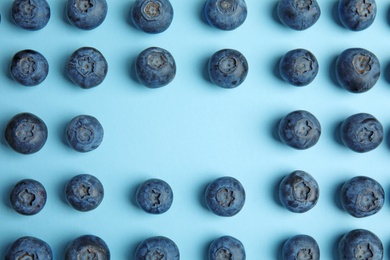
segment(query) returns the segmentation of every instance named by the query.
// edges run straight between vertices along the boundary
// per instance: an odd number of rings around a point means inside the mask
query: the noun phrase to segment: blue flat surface
[[[65,248],[72,239],[84,234],[99,235],[109,245],[113,259],[133,259],[135,248],[145,238],[157,235],[167,236],[177,243],[183,260],[205,259],[210,241],[222,235],[231,235],[241,240],[246,249],[248,259],[280,259],[281,246],[288,237],[301,233],[313,236],[320,246],[322,259],[334,259],[338,241],[343,234],[354,228],[369,229],[380,237],[385,247],[385,259],[390,258],[390,202],[386,201],[382,210],[376,215],[358,220],[341,209],[338,197],[340,187],[347,180],[358,175],[370,176],[380,182],[388,194],[390,186],[390,122],[389,109],[390,91],[389,74],[390,54],[389,50],[390,28],[388,16],[390,5],[386,0],[377,0],[378,12],[374,24],[365,31],[353,32],[342,27],[335,13],[337,0],[319,0],[322,16],[314,26],[304,31],[294,31],[282,25],[275,16],[277,0],[247,0],[248,18],[242,26],[231,32],[220,31],[206,24],[201,16],[204,0],[172,0],[175,16],[171,27],[162,34],[150,35],[136,30],[127,19],[133,1],[109,1],[108,16],[102,25],[91,31],[83,31],[72,26],[65,19],[65,0],[50,1],[52,17],[45,29],[33,32],[23,30],[12,23],[9,16],[12,0],[0,1],[1,22],[0,27],[0,131],[4,131],[7,121],[18,112],[31,112],[43,119],[49,128],[49,138],[42,150],[32,155],[21,155],[9,148],[1,136],[0,156],[0,256],[18,236],[33,235],[51,244],[56,259],[63,259]],[[352,47],[364,47],[378,56],[382,67],[382,75],[374,88],[363,94],[351,94],[337,84],[334,74],[335,59],[344,50]],[[385,140],[376,150],[363,154],[353,152],[342,145],[337,134],[342,120],[358,112],[371,113],[381,121],[385,130]],[[163,47],[171,52],[177,63],[177,75],[172,83],[160,89],[148,89],[138,83],[134,75],[134,60],[141,51],[152,46]],[[284,176],[297,169],[307,171],[316,179],[320,187],[320,197],[317,205],[306,214],[294,214],[282,207],[276,195],[278,185]],[[276,125],[284,115],[299,108],[315,114],[322,126],[322,136],[314,147],[304,151],[295,150],[281,143],[275,134]],[[84,90],[74,85],[65,75],[65,64],[72,52],[82,46],[91,46],[100,50],[108,61],[109,69],[105,81],[95,89]],[[204,206],[203,195],[208,183],[220,176],[233,176],[243,183],[247,196],[246,204],[239,214],[230,218],[217,217]],[[244,83],[236,89],[222,89],[212,84],[205,73],[206,62],[213,53],[224,48],[237,49],[245,55],[249,64],[249,74]],[[294,48],[306,48],[317,57],[320,69],[317,77],[309,86],[298,88],[281,81],[276,69],[281,56]],[[105,199],[96,210],[85,213],[76,211],[67,204],[64,198],[65,183],[73,176],[81,173],[93,174],[101,180],[105,189]],[[90,114],[101,122],[105,130],[104,142],[96,151],[82,154],[71,149],[64,140],[64,130],[67,123],[78,114]],[[43,53],[50,65],[49,75],[41,85],[31,88],[22,87],[10,78],[8,68],[13,54],[24,49],[33,49]],[[32,178],[40,181],[47,189],[48,203],[38,215],[28,217],[17,214],[10,206],[8,200],[11,187],[22,178]],[[174,193],[174,201],[171,209],[163,215],[149,215],[136,206],[134,197],[137,186],[150,177],[161,178],[170,184]]]

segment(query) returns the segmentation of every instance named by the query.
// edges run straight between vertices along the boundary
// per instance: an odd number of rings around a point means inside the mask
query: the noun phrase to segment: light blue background
[[[247,0],[248,18],[242,26],[231,32],[220,31],[207,25],[200,17],[204,0],[172,0],[175,16],[171,27],[160,35],[150,35],[136,30],[127,20],[133,1],[108,0],[109,11],[105,22],[95,30],[83,31],[71,26],[64,17],[65,0],[50,0],[52,16],[48,26],[34,33],[19,28],[8,19],[12,0],[1,0],[0,5],[2,20],[0,26],[0,132],[4,131],[7,121],[18,112],[31,112],[42,118],[48,126],[49,138],[43,149],[36,154],[25,156],[12,151],[1,136],[0,155],[0,256],[17,237],[28,235],[39,237],[50,244],[57,259],[62,259],[67,244],[79,235],[94,234],[104,239],[111,249],[112,259],[132,259],[137,244],[149,236],[164,235],[176,241],[183,260],[205,259],[209,242],[222,235],[231,235],[241,240],[246,248],[247,259],[279,259],[282,243],[291,236],[301,233],[312,235],[320,245],[322,259],[333,259],[338,241],[343,234],[354,228],[367,228],[380,236],[385,248],[385,258],[390,259],[390,202],[386,201],[383,209],[376,215],[363,219],[356,219],[341,210],[337,195],[342,184],[352,176],[367,175],[379,181],[388,194],[390,186],[390,121],[389,110],[390,88],[388,68],[390,63],[390,25],[388,19],[390,4],[385,0],[377,0],[378,12],[376,20],[370,28],[361,32],[349,31],[341,26],[335,14],[337,0],[318,0],[323,14],[318,22],[308,30],[299,32],[282,26],[275,15],[276,0]],[[368,92],[360,95],[349,93],[338,86],[334,78],[334,63],[338,54],[349,47],[363,47],[376,54],[382,64],[382,74],[376,86]],[[381,121],[385,129],[385,140],[377,150],[363,154],[354,153],[341,145],[336,133],[342,120],[358,112],[371,113]],[[177,63],[177,75],[172,83],[162,89],[147,89],[136,81],[133,71],[134,58],[143,50],[152,46],[164,47],[172,53]],[[315,177],[320,187],[320,198],[317,206],[305,214],[294,214],[283,208],[275,195],[279,183],[284,176],[297,169],[305,170]],[[297,151],[281,143],[273,132],[282,116],[296,109],[305,109],[314,114],[322,124],[322,135],[316,146],[304,151]],[[65,63],[73,51],[84,46],[91,46],[100,50],[108,60],[109,70],[105,81],[95,89],[84,90],[74,85],[64,74]],[[229,219],[213,215],[204,205],[203,195],[206,185],[216,178],[225,175],[232,176],[241,181],[247,192],[246,204],[239,214]],[[221,89],[211,84],[205,72],[205,66],[210,56],[221,48],[233,48],[243,52],[249,63],[249,73],[245,82],[236,89]],[[317,77],[308,87],[296,88],[282,81],[275,70],[282,55],[295,48],[307,48],[318,58],[320,69]],[[105,199],[96,210],[84,214],[73,209],[64,200],[64,186],[70,178],[79,173],[93,174],[101,180],[105,189]],[[73,151],[66,144],[63,137],[65,125],[78,114],[90,114],[99,119],[105,130],[104,142],[97,150],[84,154]],[[20,86],[9,77],[8,67],[14,53],[27,48],[39,51],[48,59],[50,70],[48,77],[41,85],[31,88]],[[135,190],[140,183],[151,177],[162,178],[170,184],[174,192],[174,206],[165,214],[156,216],[145,213],[134,203]],[[22,178],[33,178],[43,183],[47,190],[48,200],[44,209],[37,215],[28,217],[17,214],[9,205],[8,198],[11,187]]]

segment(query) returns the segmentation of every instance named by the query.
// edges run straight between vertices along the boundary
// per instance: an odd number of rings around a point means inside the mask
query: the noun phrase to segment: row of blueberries
[[[337,57],[335,74],[339,84],[345,89],[353,93],[362,93],[371,89],[377,82],[381,73],[381,67],[378,58],[371,52],[362,48],[348,48]],[[135,60],[135,73],[140,83],[149,88],[158,88],[168,84],[176,77],[176,66],[175,59],[169,51],[158,47],[150,47],[141,52]],[[69,77],[75,84],[85,89],[96,87],[104,81],[108,71],[108,63],[102,53],[93,47],[82,47],[73,52],[66,64],[66,70]],[[248,73],[248,62],[244,55],[237,50],[229,49],[223,49],[216,52],[210,57],[207,68],[211,82],[222,88],[235,88],[244,82]],[[282,79],[292,85],[300,87],[310,84],[318,74],[319,66],[317,59],[311,52],[305,49],[295,49],[286,53],[281,59],[279,65],[279,72]],[[49,72],[49,64],[45,57],[40,53],[34,50],[21,50],[14,55],[10,63],[10,72],[13,79],[24,86],[37,86],[45,80]]]
[[[378,236],[368,230],[362,229],[354,229],[343,235],[338,244],[338,249],[339,259],[343,260],[362,259],[372,259],[379,260],[383,259],[384,254],[384,250],[382,242]],[[111,258],[109,248],[105,241],[99,237],[94,235],[83,235],[70,242],[65,251],[65,260],[88,259],[95,259],[108,260]],[[137,247],[135,251],[135,259],[140,260],[149,260],[156,259],[177,260],[181,259],[179,249],[175,242],[168,238],[163,236],[154,236],[143,240]],[[5,255],[5,260],[18,259],[22,256],[23,259],[45,259],[49,260],[53,259],[53,255],[51,247],[44,241],[35,237],[27,236],[18,238],[8,248]],[[291,237],[284,242],[281,252],[282,260],[301,259],[320,260],[320,249],[316,240],[308,235],[300,234]],[[241,241],[231,236],[221,236],[210,243],[207,254],[209,260],[218,260],[227,259],[246,260],[246,255],[245,248]]]
[[[135,0],[131,10],[130,17],[135,27],[147,33],[160,33],[166,30],[171,25],[174,14],[173,8],[169,0]],[[234,30],[243,24],[246,20],[248,11],[245,0],[206,0],[203,12],[205,18],[210,25],[222,30]],[[321,13],[320,7],[316,0],[280,0],[277,7],[277,13],[280,20],[283,24],[295,30],[304,30],[315,24],[320,17]],[[106,17],[108,9],[107,0],[68,0],[66,4],[66,14],[69,21],[72,25],[84,30],[90,30],[95,28],[102,24]],[[375,0],[339,0],[338,12],[340,20],[345,27],[354,31],[361,31],[371,26],[375,19],[377,11],[377,6]],[[14,22],[22,28],[30,30],[39,30],[46,26],[50,18],[50,7],[46,0],[37,0],[33,1],[25,0],[14,0],[11,12]]]

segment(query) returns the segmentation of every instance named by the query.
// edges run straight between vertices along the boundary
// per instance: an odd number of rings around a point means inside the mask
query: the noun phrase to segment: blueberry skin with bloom
[[[318,141],[320,137],[321,133],[321,126],[318,120],[314,115],[307,111],[302,110],[298,110],[290,113],[281,119],[278,129],[278,133],[281,141],[289,146],[299,150],[302,150],[310,148],[315,145]]]
[[[380,63],[377,57],[371,52],[365,49],[361,48],[351,48],[342,52],[339,56],[336,61],[336,77],[340,85],[345,89],[353,93],[363,93],[371,89],[377,82],[380,76],[381,72]]]
[[[97,236],[93,235],[83,235],[70,242],[66,249],[65,256],[65,260],[91,259],[106,260],[110,260],[110,251],[108,246],[103,239]]]
[[[40,118],[33,114],[29,113],[19,113],[10,119],[6,126],[5,131],[5,139],[8,145],[15,151],[22,154],[31,154],[37,152],[45,145],[48,135],[48,130],[46,124]]]
[[[292,85],[297,86],[306,86],[314,80],[318,73],[319,67],[318,62],[316,58],[312,53],[307,50],[303,49],[295,49],[286,53],[282,58],[279,65],[279,69],[281,77],[287,82]]]
[[[131,16],[133,23],[137,29],[145,32],[154,34],[163,32],[168,29],[172,22],[174,14],[173,8],[169,0],[136,0],[132,8],[131,12]]]
[[[66,12],[69,22],[73,25],[81,29],[86,30],[91,30],[96,28],[103,23],[106,17],[108,10],[108,8],[106,0],[68,0],[66,8]]]
[[[381,260],[383,259],[383,245],[381,241],[375,234],[370,231],[363,229],[354,229],[344,235],[340,241],[338,246],[339,252],[339,260],[356,260],[360,259]]]
[[[375,0],[340,0],[338,7],[338,13],[342,24],[347,28],[353,31],[360,31],[366,29],[373,24],[377,12],[377,8]]]
[[[135,254],[135,259],[138,260],[164,259],[169,260],[180,260],[180,253],[178,248],[176,244],[170,239],[166,237],[162,236],[151,237],[146,239],[140,243],[136,249]]]
[[[351,116],[344,120],[340,128],[340,133],[342,141],[345,145],[347,147],[356,152],[361,153],[368,152],[378,147],[382,142],[384,137],[383,134],[383,126],[375,117],[370,114],[366,113],[359,113]]]
[[[246,254],[244,246],[239,240],[231,236],[223,236],[211,242],[209,249],[209,260],[232,259],[236,259],[245,260],[246,258]]]
[[[11,61],[10,68],[10,72],[13,79],[22,85],[27,86],[34,86],[38,85],[43,82],[46,78],[48,74],[49,70],[49,66],[48,62],[44,56],[40,53],[34,50],[28,50],[30,49],[17,52],[13,57]]]
[[[25,236],[17,239],[9,246],[5,253],[4,260],[26,259],[30,259],[49,260],[53,259],[53,255],[51,247],[44,241],[35,237],[29,236]]]
[[[145,212],[153,214],[160,214],[164,213],[169,210],[173,202],[173,192],[169,184],[162,180],[158,179],[149,179],[141,184],[138,188],[136,192],[136,199],[137,203]]]
[[[150,47],[141,52],[138,56],[135,63],[135,70],[137,78],[141,84],[149,88],[157,88],[162,87],[168,84],[175,78],[176,72],[176,64],[174,59],[171,53],[166,50],[162,48],[156,47]]]
[[[216,215],[226,217],[230,217],[235,215],[240,212],[243,207],[245,203],[245,191],[241,183],[236,179],[232,177],[226,176],[218,178],[210,183],[206,189],[205,196],[205,201],[208,208]]]
[[[71,148],[79,152],[83,152],[83,153],[92,151],[99,147],[103,140],[104,134],[104,130],[101,124],[95,117],[88,115],[80,115],[75,117],[70,121],[66,127],[65,132],[65,136],[67,141]]]
[[[385,193],[383,187],[375,180],[371,178],[364,176],[357,176],[344,183],[341,190],[341,203],[344,209],[351,215],[357,218],[367,217],[375,214],[380,211],[384,204],[385,200]]]
[[[312,26],[317,22],[321,15],[321,10],[319,5],[316,0],[280,0],[277,7],[277,13],[279,18],[282,23],[292,29],[297,30],[305,30]]]
[[[12,6],[11,14],[14,21],[17,25],[24,29],[30,30],[32,31],[39,30],[45,27],[49,21],[51,13],[49,3],[45,0],[14,0]]]
[[[90,47],[82,47],[73,53],[68,61],[66,68],[68,75],[73,82],[80,87],[84,89],[89,89],[97,86],[101,84],[104,80],[107,74],[108,70],[108,64],[105,58],[101,52],[94,48]]]
[[[13,209],[20,214],[25,215],[34,215],[38,213],[42,210],[46,203],[47,198],[47,194],[45,189],[43,185],[39,182],[35,180],[29,179],[24,179],[15,184],[10,193],[10,203]]]
[[[306,172],[298,170],[291,173],[284,178],[280,184],[279,189],[279,198],[283,206],[290,211],[296,213],[303,213],[308,211],[314,207],[317,203],[319,198],[319,187],[316,181],[313,176]]]
[[[247,76],[248,72],[248,63],[244,55],[237,50],[229,49],[223,49],[218,51],[212,55],[209,61],[208,66],[209,77],[213,84],[223,88],[228,88],[228,89],[237,87],[244,82]]]
[[[245,0],[207,0],[206,4],[204,9],[205,17],[209,24],[219,29],[228,31],[229,30],[233,30],[237,28],[242,25],[245,21],[247,17],[247,6]]]
[[[292,237],[287,240],[284,244],[282,250],[282,260],[299,260],[303,259],[320,260],[320,250],[318,245],[315,239],[308,235],[301,234]]]

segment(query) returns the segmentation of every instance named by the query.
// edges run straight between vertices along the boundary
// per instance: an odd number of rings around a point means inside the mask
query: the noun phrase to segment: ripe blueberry
[[[383,260],[383,245],[381,241],[375,234],[370,231],[363,229],[355,229],[345,234],[342,238],[339,243],[339,259],[344,260],[358,260],[362,259],[373,260]]]
[[[160,214],[164,213],[169,210],[172,204],[173,200],[173,193],[171,188],[168,183],[162,180],[158,179],[149,179],[140,185],[137,190],[136,195],[137,204],[142,208],[145,212],[153,214]]]
[[[315,116],[308,112],[303,110],[298,110],[290,113],[281,119],[278,129],[279,136],[282,142],[288,145],[293,148],[301,150],[310,148],[315,145],[318,141],[320,137],[321,133],[321,126],[319,122]]]
[[[29,113],[20,113],[11,118],[6,126],[5,131],[5,139],[7,143],[13,150],[22,154],[31,154],[39,151],[43,147],[46,142],[48,135],[48,130],[46,124],[38,117],[33,114]]]
[[[102,24],[105,19],[107,14],[108,8],[106,0],[68,0],[66,10],[67,16],[70,23],[79,28],[85,30],[91,30],[97,27]]]
[[[365,49],[359,48],[351,48],[342,52],[337,59],[336,64],[336,77],[340,85],[345,89],[353,93],[362,93],[367,91],[371,89],[377,82],[380,76],[381,72],[380,63],[377,57],[371,52]]]
[[[321,16],[321,12],[319,4],[316,0],[280,0],[277,7],[277,13],[279,18],[282,23],[292,29],[297,30],[303,30],[307,29],[315,24]]]
[[[15,23],[22,28],[29,30],[37,30],[41,29],[46,26],[49,21],[50,17],[50,6],[46,0],[14,0],[12,6],[12,17]]]
[[[241,183],[235,178],[226,176],[218,178],[210,183],[207,188],[205,194],[205,199],[207,207],[214,213],[219,216],[229,217],[237,214],[243,208],[245,201],[245,191]]]
[[[160,33],[168,29],[172,22],[174,13],[172,6],[169,0],[136,0],[132,8],[131,13],[131,17],[134,24],[138,29],[148,33]]]
[[[176,74],[176,66],[175,61],[171,53],[164,49],[157,47],[150,47],[141,52],[138,56],[135,63],[135,67],[136,75],[140,83],[149,88],[156,88],[164,86],[170,83],[174,78]]]
[[[301,234],[302,235],[297,235],[290,238],[284,243],[282,250],[282,260],[302,260],[306,259],[315,260],[320,260],[320,250],[318,245],[315,239],[309,235],[305,235]]]
[[[206,19],[210,25],[222,30],[233,30],[237,28],[242,25],[245,21],[247,17],[247,6],[245,0],[207,0],[204,11]]]
[[[209,251],[209,260],[232,259],[236,259],[245,260],[246,258],[246,254],[245,249],[242,243],[237,239],[233,237],[229,236],[222,236],[215,240],[210,244]]]
[[[16,53],[13,57],[11,62],[10,69],[11,75],[15,81],[25,86],[35,86],[43,82],[47,76],[49,71],[49,66],[48,62],[44,56],[40,53],[36,51],[32,50],[23,50]]]
[[[180,260],[180,255],[179,250],[176,244],[170,239],[166,237],[160,236],[151,237],[146,239],[139,244],[136,250],[135,255],[135,259],[140,260],[162,259],[173,260]]]
[[[319,70],[319,66],[316,57],[312,53],[307,50],[303,49],[296,49],[288,52],[283,56],[280,62],[279,67],[280,74],[283,79],[290,84],[297,86],[305,86],[312,82],[315,78]]]
[[[294,171],[285,177],[280,184],[279,189],[279,198],[284,207],[290,211],[296,213],[302,213],[306,212],[314,207],[317,203],[319,196],[319,187],[315,179],[311,175],[306,172],[302,171]]]
[[[16,183],[12,189],[10,193],[10,203],[13,209],[17,212],[23,215],[33,215],[38,213],[42,210],[46,203],[47,198],[47,194],[45,189],[43,185],[39,182],[35,180],[29,179],[25,179]]]
[[[347,147],[356,152],[362,153],[370,151],[378,147],[381,143],[383,139],[383,128],[381,123],[373,116],[367,113],[359,113],[351,116],[344,120],[341,125],[340,130],[341,138],[343,142]]]
[[[375,0],[340,0],[339,2],[338,11],[339,17],[343,25],[347,28],[354,31],[360,31],[365,29],[369,27],[374,22],[377,12],[377,8]]]
[[[51,247],[44,241],[35,237],[29,236],[25,236],[17,239],[10,245],[6,251],[4,259],[6,260],[25,259],[36,259],[49,260],[53,259],[53,255]]]
[[[93,235],[83,235],[73,240],[67,247],[65,254],[65,260],[93,259],[102,260],[110,260],[110,251],[106,243],[100,237]]]
[[[212,55],[209,61],[208,66],[208,70],[210,78],[213,84],[223,88],[234,88],[238,86],[243,83],[248,73],[248,63],[244,55],[237,50],[229,49],[222,49]]]

